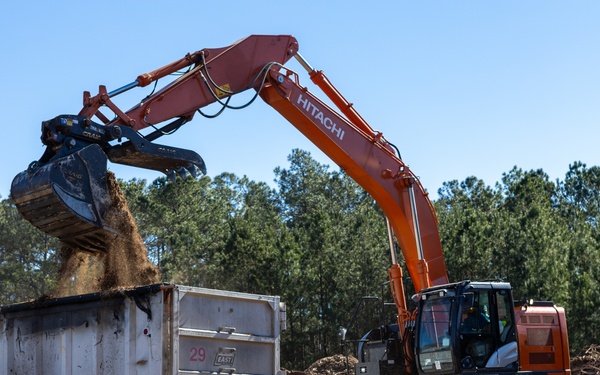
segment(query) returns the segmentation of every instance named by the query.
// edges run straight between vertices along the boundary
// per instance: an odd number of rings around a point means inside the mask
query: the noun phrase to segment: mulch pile
[[[600,375],[600,345],[595,345],[593,344],[583,349],[580,355],[572,358],[571,361],[571,371],[572,375]]]
[[[347,375],[346,366],[346,356],[340,355],[334,355],[334,356],[323,358],[315,362],[305,371],[287,371],[287,375]],[[348,360],[348,364],[350,368],[349,374],[354,375],[354,365],[359,361],[355,358],[349,355]]]

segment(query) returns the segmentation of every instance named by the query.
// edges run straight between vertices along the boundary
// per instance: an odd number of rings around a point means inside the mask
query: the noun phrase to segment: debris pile
[[[347,364],[350,368],[350,374],[354,375],[354,364],[358,362],[354,357],[348,357],[348,365],[345,356],[341,355],[334,355],[336,356],[327,357],[319,360],[312,364],[305,372],[308,375],[347,375]]]
[[[302,374],[307,375],[347,375],[347,364],[349,368],[349,374],[354,375],[354,366],[358,361],[357,359],[351,356],[347,357],[342,355],[335,355],[333,356],[327,357],[320,359],[315,362],[304,372],[291,372],[290,375],[298,375]]]
[[[574,375],[600,375],[600,345],[595,345],[593,344],[583,349],[580,355],[572,358],[571,363],[571,373]]]

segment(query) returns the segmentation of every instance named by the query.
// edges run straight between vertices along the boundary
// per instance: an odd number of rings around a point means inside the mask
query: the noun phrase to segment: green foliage
[[[600,319],[596,313],[600,307],[600,255],[598,223],[600,216],[600,170],[597,166],[589,169],[582,163],[574,163],[566,175],[565,182],[551,182],[542,170],[525,171],[515,168],[503,175],[502,183],[492,189],[473,176],[460,183],[456,181],[445,183],[439,194],[440,198],[435,204],[440,222],[439,227],[449,275],[452,280],[471,279],[503,279],[511,282],[515,299],[551,300],[566,308],[571,351],[576,354],[586,345],[599,342]]]
[[[439,193],[440,198],[435,204],[440,222],[439,229],[450,280],[454,281],[465,280],[480,280],[505,277],[506,267],[495,262],[500,259],[495,256],[504,248],[500,222],[502,217],[499,205],[501,198],[499,194],[474,177],[469,177],[463,182],[453,181],[445,183]]]
[[[525,172],[514,168],[511,172],[503,176],[504,187],[503,192],[505,198],[502,208],[507,211],[508,222],[504,224],[508,229],[506,240],[510,272],[509,276],[515,290],[515,298],[547,300],[552,300],[561,305],[567,303],[568,285],[569,281],[567,269],[568,253],[565,240],[568,233],[559,212],[554,205],[556,194],[556,185],[548,180],[547,175],[541,170]]]
[[[289,167],[275,169],[277,189],[226,172],[214,178],[179,180],[175,184],[161,177],[149,184],[143,180],[132,180],[121,184],[153,262],[159,265],[164,280],[189,285],[280,296],[287,305],[288,329],[282,333],[282,366],[306,367],[318,358],[340,352],[336,331],[339,326],[348,326],[360,296],[380,296],[390,260],[384,217],[372,198],[345,174],[318,163],[306,152],[295,149],[289,157]],[[600,168],[574,162],[563,181],[552,182],[542,170],[524,171],[516,167],[502,176],[502,182],[491,188],[475,177],[444,183],[435,202],[448,273],[452,281],[494,279],[510,280],[517,299],[553,300],[566,308],[568,318],[571,350],[577,353],[585,344],[600,343],[600,235]],[[9,200],[2,200],[0,215],[0,303],[5,304],[37,298],[52,291],[57,273],[57,241],[41,233],[23,220]],[[347,335],[354,339],[380,324],[374,303],[362,311]]]
[[[559,183],[559,191],[558,204],[560,213],[563,217],[568,234],[565,239],[568,247],[568,264],[565,271],[569,273],[569,302],[567,306],[570,342],[574,350],[579,350],[582,346],[592,343],[600,343],[600,310],[600,234],[598,226],[600,218],[600,167],[587,168],[585,164],[578,162],[571,165],[564,182]]]
[[[284,354],[293,358],[294,363],[308,365],[312,360],[340,352],[337,337],[337,326],[348,324],[357,299],[365,293],[372,294],[378,290],[381,283],[385,281],[388,264],[385,252],[386,240],[383,217],[370,197],[342,172],[329,172],[327,166],[320,165],[304,151],[295,150],[289,158],[290,169],[277,168],[275,172],[279,189],[281,210],[283,217],[295,243],[299,269],[295,272],[299,277],[296,283],[284,287],[282,295],[288,304],[288,318],[291,341],[284,340]]]
[[[167,178],[158,178],[150,187],[140,186],[136,180],[133,187],[126,186],[124,191],[134,213],[151,258],[160,266],[164,280],[190,285],[214,288],[219,287],[220,273],[218,266],[221,252],[230,234],[228,222],[236,203],[236,192],[229,187],[230,180],[236,178],[231,175],[224,175],[212,181],[208,178],[179,180],[175,183],[167,182]]]
[[[15,206],[8,200],[4,198],[1,202],[0,213],[0,305],[25,301],[35,299],[52,292],[56,280],[57,268],[57,241],[41,232],[22,219]]]

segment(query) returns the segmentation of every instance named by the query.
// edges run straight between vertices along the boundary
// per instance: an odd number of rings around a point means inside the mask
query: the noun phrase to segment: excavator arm
[[[225,103],[231,95],[263,85],[264,72],[273,64],[284,64],[298,51],[297,40],[291,36],[252,35],[224,48],[204,49],[187,55],[181,59],[149,73],[138,76],[135,81],[111,92],[101,85],[96,96],[91,96],[89,92],[83,92],[83,107],[77,115],[62,115],[42,123],[42,143],[47,146],[42,157],[14,178],[11,187],[11,198],[22,215],[36,227],[75,249],[92,252],[105,251],[107,244],[119,234],[107,214],[112,204],[107,183],[107,161],[163,172],[173,179],[178,175],[206,173],[204,161],[196,152],[154,143],[157,138],[174,131],[191,120],[198,109],[221,100]],[[122,110],[114,101],[115,97],[133,88],[147,86],[169,75],[180,73],[182,69],[181,75],[158,91],[148,96],[130,110]],[[143,136],[139,131],[153,127],[153,132]],[[112,121],[100,110],[112,110]]]
[[[228,47],[198,51],[153,72],[139,76],[134,82],[112,92],[101,86],[96,97],[84,92],[84,108],[76,115],[65,115],[42,123],[42,142],[48,147],[42,158],[16,177],[12,183],[11,196],[20,212],[37,227],[71,245],[89,251],[102,251],[106,241],[119,234],[103,216],[111,202],[106,186],[106,161],[159,170],[169,175],[205,172],[204,161],[195,152],[152,143],[155,139],[176,129],[192,119],[195,113],[207,105],[218,102],[226,109],[230,97],[240,92],[251,89],[299,130],[374,198],[388,219],[389,231],[398,241],[416,291],[448,282],[437,226],[437,219],[427,193],[409,167],[400,159],[396,147],[386,140],[380,132],[373,130],[320,71],[314,70],[298,53],[298,44],[293,36],[250,36]],[[144,86],[183,69],[187,69],[181,76],[127,111],[122,111],[111,98],[138,86]],[[283,65],[292,57],[296,57],[314,82],[340,111],[336,111],[300,84],[298,75]],[[395,300],[402,320],[406,311],[401,271],[390,236],[392,263],[389,274]],[[108,107],[115,115],[110,121],[99,109]],[[144,136],[139,132],[149,127],[157,130]],[[92,122],[94,116],[101,122]]]

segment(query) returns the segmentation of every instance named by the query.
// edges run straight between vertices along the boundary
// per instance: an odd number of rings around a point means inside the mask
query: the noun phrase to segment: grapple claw
[[[176,183],[177,180],[176,179],[177,174],[176,173],[174,170],[169,170],[164,173],[168,176],[167,177],[172,181],[170,182]]]
[[[188,174],[186,168],[182,167],[178,167],[176,171],[179,176],[184,180],[186,179]]]
[[[111,162],[159,171],[169,175],[173,171],[180,173],[179,169],[184,169],[183,166],[192,165],[196,166],[202,173],[206,174],[206,167],[204,161],[196,152],[179,148],[157,144],[150,142],[143,138],[129,127],[121,126],[122,135],[130,140],[124,143],[108,148],[106,151],[108,157]]]
[[[195,165],[191,164],[185,168],[187,169],[187,170],[194,179],[197,179],[198,177],[197,169],[198,169]]]

